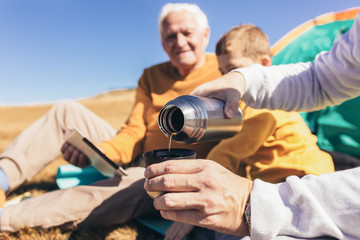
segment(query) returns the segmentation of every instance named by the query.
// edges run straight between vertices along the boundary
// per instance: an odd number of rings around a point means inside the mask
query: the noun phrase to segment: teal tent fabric
[[[359,110],[360,106],[360,97],[357,98],[347,101],[338,106],[328,107],[326,109],[316,112],[316,134],[318,138],[318,144],[321,149],[346,153],[360,158],[360,114]]]
[[[340,105],[330,107],[314,112],[300,113],[312,132],[316,134],[318,138],[318,146],[322,149],[330,151],[336,151],[346,153],[360,158],[360,111],[358,111],[360,104],[360,97],[347,101]],[[295,39],[277,54],[273,58],[273,65],[301,62],[313,61],[318,53],[322,51],[328,51],[341,35],[347,32],[352,25],[353,20],[348,20],[344,21],[337,21],[321,25],[317,25],[303,33]]]
[[[313,61],[318,53],[322,51],[329,51],[335,41],[343,34],[349,30],[353,23],[353,20],[347,20],[345,21],[337,21],[322,25],[316,25],[299,36],[295,39],[289,44],[281,51],[274,56],[272,60],[274,65],[292,63]]]
[[[95,182],[98,181],[103,180],[108,178],[100,173],[97,169],[92,166],[82,169],[73,165],[69,164],[65,164],[67,165],[63,165],[59,166],[56,177],[56,182],[59,189],[66,189],[72,187],[74,187],[80,185],[90,185]]]

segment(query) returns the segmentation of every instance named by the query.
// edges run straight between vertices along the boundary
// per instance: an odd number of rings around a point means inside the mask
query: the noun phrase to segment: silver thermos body
[[[158,117],[158,123],[159,127],[164,134],[169,136],[174,132],[172,139],[183,144],[189,144],[203,142],[215,141],[231,137],[240,131],[243,123],[243,117],[242,112],[239,108],[236,114],[232,119],[226,119],[224,115],[224,102],[218,99],[208,98],[188,95],[184,95],[172,100],[165,104],[161,110]]]

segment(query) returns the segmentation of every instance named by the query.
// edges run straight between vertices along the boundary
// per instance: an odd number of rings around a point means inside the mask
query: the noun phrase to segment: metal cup
[[[157,149],[159,150],[154,150],[143,153],[143,157],[145,162],[145,167],[147,167],[153,164],[158,163],[169,160],[193,159],[197,158],[196,157],[196,153],[194,150],[188,149],[170,149],[170,151],[167,149]],[[156,198],[158,196],[162,194],[162,192],[159,192],[147,191],[148,195],[152,198]]]

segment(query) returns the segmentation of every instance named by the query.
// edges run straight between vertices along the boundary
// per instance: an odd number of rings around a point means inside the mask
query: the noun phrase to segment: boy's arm
[[[215,161],[237,174],[246,177],[246,173],[240,170],[244,169],[244,165],[254,166],[257,162],[250,162],[249,158],[254,155],[274,131],[276,126],[276,121],[272,114],[265,110],[253,110],[258,113],[248,117],[249,114],[244,114],[245,118],[242,130],[232,138],[223,140],[215,147],[210,152],[207,157],[207,158]]]

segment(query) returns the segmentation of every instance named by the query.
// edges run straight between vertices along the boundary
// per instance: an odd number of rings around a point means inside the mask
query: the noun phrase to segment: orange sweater
[[[244,122],[242,130],[232,138],[223,140],[215,147],[211,151],[208,156],[208,159],[212,159],[237,174],[252,179],[259,178],[265,181],[276,183],[284,180],[287,176],[292,175],[302,176],[306,174],[313,174],[317,175],[334,171],[334,167],[332,159],[330,155],[320,150],[317,145],[317,137],[311,133],[309,129],[299,113],[291,112],[287,112],[279,110],[274,111],[258,109],[253,109],[240,102],[240,108],[243,109],[244,118]]]
[[[136,99],[131,114],[116,136],[112,139],[101,143],[100,145],[108,157],[116,162],[122,164],[127,163],[143,152],[156,149],[168,148],[169,139],[161,132],[158,126],[158,114],[163,106],[169,101],[179,96],[188,94],[196,87],[204,83],[222,76],[218,69],[218,65],[215,54],[207,54],[205,64],[199,69],[184,78],[179,76],[170,62],[167,62],[153,66],[147,69],[145,69],[139,81],[136,91]],[[198,158],[205,158],[211,149],[217,142],[197,144],[193,145],[184,145],[173,142],[172,148],[190,148],[196,150]]]

